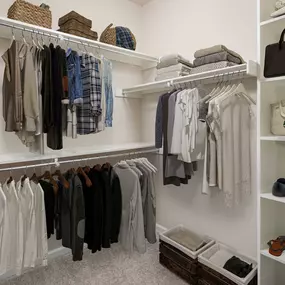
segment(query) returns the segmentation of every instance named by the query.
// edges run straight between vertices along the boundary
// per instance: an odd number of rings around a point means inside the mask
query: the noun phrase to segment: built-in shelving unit
[[[181,86],[186,85],[190,87],[200,83],[207,84],[214,83],[218,82],[222,80],[234,80],[238,79],[243,80],[243,79],[257,77],[257,66],[256,62],[250,60],[247,63],[235,66],[219,69],[214,70],[196,74],[192,74],[167,80],[153,82],[151,83],[143,84],[123,89],[121,93],[116,94],[117,97],[129,98],[142,98],[146,95],[164,92],[176,86]]]
[[[285,223],[282,217],[285,215],[285,198],[272,196],[272,187],[274,183],[278,178],[285,177],[284,165],[285,153],[285,136],[276,136],[271,133],[270,120],[271,122],[271,105],[285,99],[285,76],[270,78],[264,78],[263,74],[266,46],[275,43],[279,42],[281,33],[285,26],[285,15],[275,18],[270,18],[270,14],[274,11],[276,0],[258,0],[258,39],[257,46],[258,62],[260,66],[260,73],[258,78],[257,95],[257,190],[257,203],[258,214],[257,218],[258,240],[259,281],[258,285],[279,285],[285,283],[285,254],[279,257],[275,257],[269,253],[268,241],[273,240],[280,236],[285,235]]]
[[[82,50],[84,45],[86,49],[89,47],[96,50],[99,54],[104,56],[110,60],[133,65],[141,67],[143,69],[152,67],[156,66],[159,60],[158,58],[134,51],[107,44],[77,36],[37,26],[32,25],[18,21],[2,17],[0,17],[0,38],[12,39],[12,35],[14,34],[16,38],[20,38],[24,35],[25,39],[32,40],[32,38],[37,39],[43,40],[48,43],[49,39],[58,40],[59,43],[63,42],[78,49],[82,44]]]

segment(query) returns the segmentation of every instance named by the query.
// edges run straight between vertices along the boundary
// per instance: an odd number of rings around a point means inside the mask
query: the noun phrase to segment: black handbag
[[[265,56],[264,77],[268,78],[273,77],[284,76],[285,74],[285,44],[284,39],[285,29],[284,29],[281,34],[280,40],[279,43],[277,43],[271,44],[266,47]]]

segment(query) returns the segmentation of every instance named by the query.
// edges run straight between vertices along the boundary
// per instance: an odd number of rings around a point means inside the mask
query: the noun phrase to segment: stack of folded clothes
[[[285,1],[283,0],[278,0],[275,5],[275,10],[271,15],[271,17],[277,17],[281,16],[285,14]]]
[[[196,51],[194,55],[195,59],[193,63],[195,67],[191,69],[191,74],[199,73],[217,69],[223,68],[240,64],[244,63],[243,59],[240,55],[233,51],[222,45],[217,45],[212,47]]]
[[[157,81],[175,78],[178,77],[188,75],[190,74],[191,69],[193,66],[190,62],[190,61],[182,57],[181,55],[177,54],[169,54],[171,55],[164,56],[161,58],[159,63],[157,66],[157,75],[155,79]]]

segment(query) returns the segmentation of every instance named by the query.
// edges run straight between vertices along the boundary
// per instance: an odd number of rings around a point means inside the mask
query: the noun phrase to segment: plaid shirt
[[[100,116],[102,112],[101,107],[101,93],[102,89],[99,68],[100,62],[96,58],[92,56],[87,54],[83,54],[80,58],[81,64],[81,75],[83,91],[83,104],[78,106],[77,107],[77,130],[78,134],[83,135],[93,133],[97,131],[97,126],[98,116]]]
[[[135,50],[135,43],[132,36],[131,32],[128,28],[122,27],[116,27],[116,45],[120,47],[132,50]]]

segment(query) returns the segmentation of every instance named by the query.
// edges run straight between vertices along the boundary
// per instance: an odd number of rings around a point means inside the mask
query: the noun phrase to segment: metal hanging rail
[[[256,62],[250,60],[247,63],[239,65],[223,68],[200,73],[187,75],[188,76],[179,77],[167,80],[160,81],[139,85],[132,87],[123,89],[121,93],[117,92],[116,97],[125,98],[138,98],[140,99],[145,97],[141,95],[161,93],[173,89],[174,87],[189,88],[193,88],[200,84],[208,84],[226,81],[240,80],[248,78],[256,78],[258,73],[258,66]]]
[[[121,62],[140,66],[144,68],[154,67],[159,60],[157,57],[153,57],[145,54],[130,50],[102,43],[98,41],[92,40],[77,36],[41,27],[32,25],[18,21],[13,20],[2,17],[0,17],[0,37],[5,38],[10,38],[14,35],[14,31],[20,31],[20,36],[31,34],[31,41],[33,36],[40,36],[42,40],[44,36],[49,39],[53,39],[57,41],[63,41],[75,44],[73,48],[78,50],[78,45],[82,45],[86,48],[93,48],[99,52],[102,55],[106,56],[108,59]]]
[[[96,156],[83,158],[79,159],[59,160],[56,158],[51,162],[43,163],[28,165],[12,167],[0,168],[0,172],[8,171],[25,169],[26,170],[30,168],[36,168],[40,167],[51,166],[60,167],[61,164],[78,163],[85,161],[96,160],[110,158],[122,157],[129,156],[144,154],[149,153],[156,153],[159,151],[156,149],[152,149],[150,150],[141,151],[137,151],[122,153],[115,154],[100,156]]]

